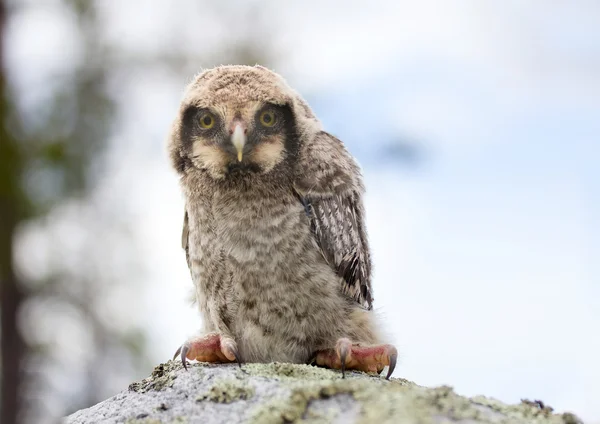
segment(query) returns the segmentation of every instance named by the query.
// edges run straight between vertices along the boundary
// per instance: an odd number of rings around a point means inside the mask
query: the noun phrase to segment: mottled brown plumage
[[[196,297],[203,317],[205,336],[184,344],[182,357],[201,360],[259,362],[277,361],[303,363],[315,358],[318,364],[338,368],[350,367],[367,371],[380,371],[387,364],[393,370],[396,356],[395,349],[388,345],[374,346],[380,342],[372,311],[371,262],[365,228],[362,197],[364,190],[360,169],[341,141],[325,132],[307,104],[280,76],[260,66],[224,66],[201,72],[187,88],[169,139],[169,149],[173,165],[180,175],[186,204],[182,242],[196,289]]]

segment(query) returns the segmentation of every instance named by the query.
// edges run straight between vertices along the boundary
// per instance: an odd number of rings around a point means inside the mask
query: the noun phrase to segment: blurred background
[[[306,0],[302,2],[169,0],[141,1],[1,0],[0,247],[3,423],[14,422],[19,403],[21,422],[45,423],[116,394],[169,358],[177,347],[200,328],[199,316],[189,302],[191,282],[180,243],[183,204],[176,176],[168,164],[164,141],[186,83],[202,68],[222,64],[263,64],[279,72],[308,100],[328,131],[343,139],[363,167],[367,185],[367,218],[375,265],[375,304],[390,339],[402,353],[395,375],[426,385],[450,384],[462,395],[485,394],[513,404],[522,398],[541,399],[559,411],[573,411],[589,422],[600,423],[600,59],[600,2],[563,0],[351,1]]]

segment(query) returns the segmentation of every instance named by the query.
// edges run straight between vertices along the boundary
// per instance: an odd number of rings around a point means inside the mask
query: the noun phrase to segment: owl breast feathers
[[[332,347],[344,336],[357,343],[377,343],[378,337],[372,319],[371,261],[365,227],[363,204],[364,189],[360,169],[341,141],[324,131],[308,105],[279,75],[261,66],[223,66],[201,72],[186,89],[168,141],[171,162],[180,176],[186,204],[182,240],[206,331],[225,335],[235,341],[244,360],[266,361],[271,360],[306,361],[318,350]]]

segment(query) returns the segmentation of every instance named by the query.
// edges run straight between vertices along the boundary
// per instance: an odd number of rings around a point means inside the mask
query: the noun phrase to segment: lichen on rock
[[[92,422],[141,424],[166,423],[201,423],[212,424],[233,422],[271,424],[288,423],[395,423],[400,422],[409,424],[459,422],[465,423],[580,424],[581,420],[571,413],[555,414],[552,408],[540,401],[524,401],[517,405],[507,405],[497,400],[480,396],[469,398],[458,395],[449,385],[430,389],[402,379],[386,380],[382,377],[356,372],[348,372],[344,380],[340,372],[306,365],[274,363],[270,364],[244,364],[241,370],[236,364],[216,364],[194,363],[185,371],[179,361],[170,361],[156,367],[148,378],[132,384],[129,390],[90,408],[76,412],[64,420],[69,424],[78,424]]]
[[[152,390],[160,391],[168,387],[172,387],[174,380],[178,377],[174,371],[182,369],[182,365],[174,361],[168,361],[170,362],[160,364],[153,369],[151,376],[138,382],[131,383],[128,389],[135,392],[142,393]]]
[[[515,420],[520,420],[534,424],[539,423],[574,424],[581,424],[582,422],[577,416],[571,413],[555,414],[553,408],[538,400],[532,401],[523,398],[520,404],[510,405],[495,399],[482,396],[476,396],[470,399],[474,404],[484,406],[491,409],[499,414],[510,417]]]
[[[285,381],[295,381],[300,380],[304,381],[323,380],[331,380],[342,379],[341,373],[337,371],[304,364],[295,364],[274,362],[267,364],[248,364],[244,365],[244,370],[248,375],[272,378]]]
[[[202,401],[206,400],[214,402],[225,403],[230,403],[237,400],[246,400],[250,398],[254,395],[254,388],[247,383],[236,379],[226,379],[215,382],[207,392],[197,397],[196,401]]]
[[[329,398],[336,395],[352,393],[355,388],[354,383],[349,380],[330,380],[332,381],[311,382],[299,386],[293,389],[289,397],[285,399],[276,399],[258,407],[254,412],[252,419],[254,423],[258,424],[262,423],[275,424],[286,422],[295,422],[305,416],[307,412],[309,404],[313,400]]]

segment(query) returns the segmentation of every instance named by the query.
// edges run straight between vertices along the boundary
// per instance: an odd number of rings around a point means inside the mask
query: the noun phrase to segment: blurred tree
[[[55,323],[59,332],[78,324],[89,335],[92,346],[84,352],[88,357],[79,373],[83,381],[68,381],[77,397],[70,400],[69,409],[78,408],[97,401],[106,394],[112,374],[120,372],[122,367],[117,366],[101,368],[108,360],[118,362],[129,356],[132,368],[144,366],[144,361],[138,361],[143,344],[143,332],[131,325],[107,325],[103,310],[97,306],[108,288],[118,283],[103,268],[110,265],[111,242],[128,243],[112,208],[103,208],[93,204],[95,183],[102,168],[102,154],[108,146],[107,140],[112,130],[115,107],[107,89],[108,62],[104,61],[106,54],[99,42],[99,29],[93,2],[65,1],[75,14],[86,57],[55,82],[55,93],[47,103],[36,105],[35,113],[18,110],[10,100],[14,95],[3,70],[0,80],[2,89],[0,167],[0,260],[2,284],[2,423],[24,421],[41,422],[60,411],[52,411],[50,391],[62,383],[47,378],[51,369],[64,370],[68,365],[71,353],[42,333]],[[32,258],[18,254],[19,241],[29,228],[45,231],[58,223],[62,225],[66,222],[70,224],[69,233],[60,233],[46,248],[55,252],[57,257],[45,273],[33,273],[27,268],[41,266]],[[65,248],[69,238],[78,232],[83,234],[79,249],[82,254],[69,258]],[[66,204],[78,212],[63,219],[53,218]],[[20,408],[35,397],[40,397],[33,408]],[[73,351],[80,351],[79,340],[72,337]]]
[[[6,17],[6,10],[4,1],[0,1],[0,264],[1,352],[2,352],[0,422],[5,423],[17,422],[17,418],[20,407],[20,399],[19,394],[21,389],[22,373],[21,361],[24,353],[24,343],[18,327],[17,317],[23,298],[22,290],[13,266],[13,242],[17,226],[20,219],[27,214],[27,206],[18,180],[21,173],[21,152],[18,143],[8,132],[5,125],[7,119],[9,107],[3,58],[4,32]]]

